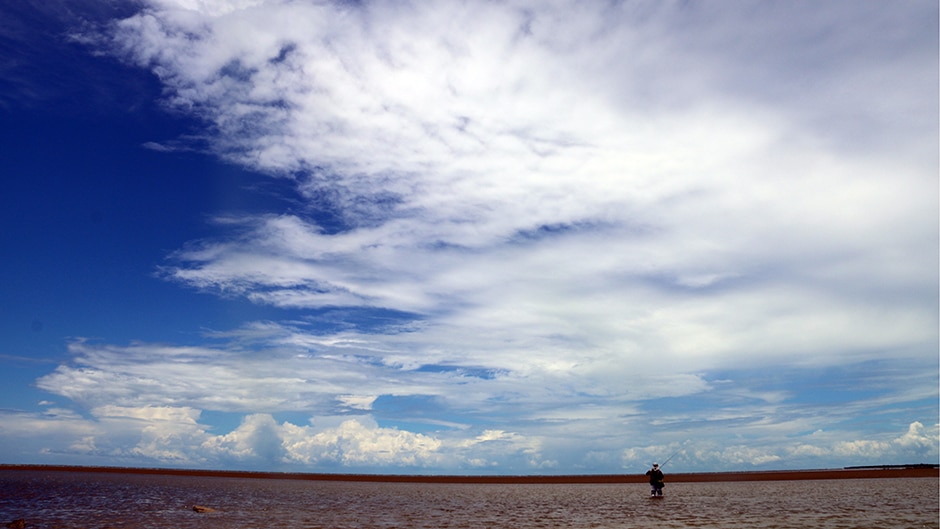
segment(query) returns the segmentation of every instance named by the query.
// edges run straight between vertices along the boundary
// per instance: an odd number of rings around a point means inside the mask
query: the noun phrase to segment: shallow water
[[[307,528],[311,529],[422,528],[695,528],[912,528],[940,528],[940,481],[934,478],[710,483],[667,483],[666,499],[649,500],[648,486],[637,484],[442,484],[341,482],[28,471],[0,471],[0,525],[22,517],[36,529],[167,528]],[[215,513],[195,513],[190,507],[196,503],[218,509]]]

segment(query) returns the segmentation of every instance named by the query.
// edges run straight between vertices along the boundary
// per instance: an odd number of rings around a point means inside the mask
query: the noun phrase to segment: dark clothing
[[[646,474],[650,479],[650,485],[662,487],[664,480],[664,475],[662,471],[658,469],[652,469],[646,472]]]
[[[649,476],[649,481],[651,488],[651,495],[662,496],[662,490],[664,486],[664,476],[662,470],[655,468],[646,472],[646,475]]]

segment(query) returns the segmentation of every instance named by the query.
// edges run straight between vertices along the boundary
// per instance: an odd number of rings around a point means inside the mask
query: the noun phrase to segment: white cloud
[[[181,251],[166,276],[194,286],[239,294],[259,303],[302,308],[333,306],[380,307],[418,313],[450,332],[558,350],[546,364],[571,365],[570,357],[609,348],[643,366],[644,350],[707,368],[744,361],[774,363],[789,358],[826,363],[841,362],[845,356],[938,340],[929,298],[914,294],[934,287],[936,158],[919,121],[894,142],[848,155],[828,142],[830,135],[856,133],[807,127],[806,119],[821,119],[845,79],[866,79],[856,90],[880,101],[893,92],[870,91],[881,70],[918,80],[921,68],[897,66],[926,59],[911,39],[884,37],[895,48],[874,53],[868,32],[847,28],[812,50],[816,63],[802,65],[805,33],[831,28],[845,12],[834,7],[821,8],[805,23],[781,32],[779,19],[806,14],[764,7],[745,15],[714,6],[576,7],[563,2],[541,6],[444,3],[435,10],[379,2],[362,6],[253,2],[243,6],[166,2],[122,23],[115,42],[162,77],[173,95],[172,104],[192,109],[213,124],[218,152],[260,170],[292,176],[315,207],[329,199],[349,228],[332,233],[296,215],[273,215],[242,220],[247,231],[236,240],[212,241]],[[781,83],[801,74],[807,81],[778,89],[789,96],[770,105],[748,74],[772,75],[774,61],[785,68]],[[857,94],[846,105],[873,125],[895,122],[895,104],[862,105]],[[734,44],[732,59],[725,58],[728,29],[770,54],[782,42],[780,56],[759,56],[750,45]],[[488,360],[516,353],[476,343]],[[845,62],[846,47],[855,45],[871,56]],[[925,108],[936,106],[928,90],[914,93]],[[711,24],[685,26],[699,16]],[[859,25],[874,22],[851,12]],[[885,64],[892,53],[905,61]]]
[[[789,402],[795,392],[713,382],[731,372],[857,366],[882,359],[912,370],[935,364],[937,344],[937,93],[934,31],[917,21],[935,19],[936,6],[830,3],[808,11],[788,4],[761,4],[744,11],[713,3],[629,3],[625,4],[442,2],[433,9],[394,2],[354,4],[265,1],[160,0],[112,28],[116,52],[157,74],[167,89],[167,104],[205,120],[210,148],[224,159],[294,182],[306,202],[294,211],[217,219],[232,235],[190,243],[173,255],[162,276],[186,285],[284,308],[349,310],[344,325],[256,322],[214,334],[217,344],[197,346],[71,344],[74,361],[39,379],[39,388],[69,398],[129,440],[141,420],[150,428],[131,442],[140,457],[199,462],[208,457],[315,464],[451,466],[550,468],[568,463],[589,427],[596,462],[622,452],[625,461],[648,456],[649,449],[623,449],[623,438],[678,425],[712,436],[711,424],[733,424],[764,440],[773,431],[796,435],[822,426]],[[913,430],[901,442],[864,436],[770,447],[735,441],[701,447],[696,460],[728,465],[768,465],[796,456],[878,457],[899,449],[935,453],[936,440]],[[844,407],[859,412],[936,395],[936,385],[920,377],[909,391],[895,374],[879,394]],[[199,422],[199,409],[246,416],[233,432],[211,436]],[[325,430],[274,420],[279,411],[345,418]],[[721,403],[709,409],[647,411],[661,401],[695,396]],[[396,318],[378,329],[361,326],[357,316],[373,308],[394,311]],[[366,411],[381,420],[439,428],[434,435],[369,424]],[[86,433],[73,446],[106,452],[104,441]],[[417,402],[424,406],[387,417],[381,406]]]
[[[902,436],[893,441],[895,444],[904,449],[912,450],[916,452],[928,453],[935,450],[940,438],[935,427],[933,432],[927,431],[922,423],[916,421],[911,423],[907,432]]]
[[[675,454],[670,464],[671,468],[700,469],[729,469],[784,468],[799,469],[867,465],[929,463],[940,457],[940,425],[927,429],[918,422],[913,422],[905,434],[893,438],[890,432],[877,438],[850,437],[859,432],[818,432],[797,435],[798,441],[782,441],[769,437],[753,437],[746,443],[727,444],[729,437],[717,439],[704,436],[665,446],[637,446],[624,449],[621,455],[624,468],[639,468]]]
[[[375,467],[427,467],[439,465],[443,460],[439,452],[442,447],[442,441],[430,436],[389,428],[380,428],[373,422],[360,419],[351,419],[343,422],[338,426],[313,433],[310,428],[289,427],[285,442],[291,459],[306,464],[321,465],[324,461],[339,463],[346,466],[360,467],[364,466]]]
[[[352,409],[367,410],[371,409],[373,403],[378,396],[376,395],[339,395],[336,399],[346,406]]]
[[[158,461],[163,464],[182,465],[202,465],[207,460],[195,449],[208,435],[204,426],[197,423],[201,411],[190,408],[177,408],[165,406],[148,406],[137,408],[113,406],[108,405],[93,409],[92,413],[104,427],[110,436],[102,441],[94,440],[92,444],[100,453],[104,448],[102,444],[109,447],[113,454],[128,457],[139,457],[145,460]],[[137,443],[128,449],[130,443],[122,443],[117,439],[126,438],[131,439],[138,437]]]
[[[420,433],[380,425],[370,416],[312,417],[309,425],[277,421],[269,414],[247,414],[239,426],[228,432],[214,433],[212,427],[202,422],[200,411],[185,407],[152,406],[122,407],[109,405],[95,408],[87,419],[74,413],[32,414],[2,412],[0,433],[7,442],[2,454],[6,457],[15,452],[19,461],[29,461],[44,453],[66,461],[89,461],[90,457],[102,460],[189,467],[259,468],[285,470],[415,471],[456,473],[482,471],[523,472],[591,471],[639,473],[653,461],[668,462],[671,469],[716,470],[767,468],[816,468],[824,466],[931,462],[940,456],[940,424],[928,428],[915,421],[905,430],[876,437],[850,437],[854,433],[817,431],[809,435],[790,435],[783,443],[773,431],[759,436],[751,429],[750,441],[727,444],[727,437],[716,436],[714,430],[700,430],[691,438],[674,443],[622,448],[623,438],[608,447],[597,442],[603,431],[596,431],[590,440],[576,434],[572,446],[558,441],[573,432],[562,427],[552,436],[519,423],[519,430],[457,429]]]
[[[198,422],[199,412],[190,408],[148,407],[137,408],[106,406],[93,410],[93,419],[72,418],[73,425],[59,417],[4,414],[4,437],[8,439],[41,437],[54,429],[60,437],[55,448],[43,447],[25,456],[51,452],[74,456],[92,455],[136,459],[138,463],[154,462],[162,465],[208,467],[223,465],[245,468],[281,469],[299,465],[303,468],[356,468],[369,470],[415,468],[446,468],[475,467],[487,457],[508,458],[505,450],[469,450],[470,445],[501,440],[503,447],[519,445],[527,461],[538,455],[530,442],[519,435],[503,432],[496,438],[486,433],[472,442],[445,440],[429,435],[382,427],[369,417],[347,418],[336,421],[325,420],[323,426],[296,425],[289,422],[277,423],[270,414],[248,414],[237,428],[228,433],[211,434],[207,425]]]
[[[940,425],[935,425],[927,430],[922,423],[915,421],[909,425],[907,432],[895,438],[879,439],[859,439],[835,443],[831,450],[834,455],[845,457],[859,457],[874,460],[878,458],[891,458],[905,463],[937,460],[940,443]]]
[[[253,414],[246,417],[238,428],[229,433],[206,440],[202,448],[217,454],[224,459],[231,458],[236,460],[253,462],[258,461],[269,464],[282,461],[287,455],[280,434],[280,427],[269,414]]]

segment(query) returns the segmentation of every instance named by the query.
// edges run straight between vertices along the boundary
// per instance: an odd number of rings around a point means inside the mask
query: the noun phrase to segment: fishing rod
[[[663,499],[663,490],[664,485],[663,480],[663,474],[661,470],[666,464],[682,451],[681,447],[671,455],[660,465],[654,463],[652,469],[646,472],[646,475],[650,477],[649,481],[651,489],[650,490],[650,497],[654,499]]]
[[[675,452],[659,465],[659,468],[662,468],[664,466],[672,459],[682,451],[681,447],[680,449]]]
[[[663,462],[660,466],[661,467],[665,466],[665,465],[677,455],[681,452],[681,448],[671,455],[665,460]]]

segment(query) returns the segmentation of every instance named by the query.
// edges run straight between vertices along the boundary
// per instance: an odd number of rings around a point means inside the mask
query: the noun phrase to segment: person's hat
[[[659,465],[656,463],[654,463],[653,466],[653,468],[658,468]]]

